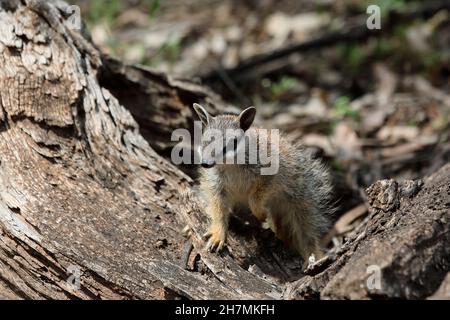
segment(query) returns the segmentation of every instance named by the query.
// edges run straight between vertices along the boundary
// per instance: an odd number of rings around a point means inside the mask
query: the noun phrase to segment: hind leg
[[[306,215],[299,215],[298,210],[293,218],[293,223],[291,223],[292,245],[299,255],[303,258],[304,266],[308,266],[310,257],[314,254],[314,262],[322,258],[324,254],[321,247],[320,242],[320,232],[316,229],[314,224],[309,220],[310,217]]]
[[[319,260],[324,256],[324,252],[320,246],[320,241],[318,237],[310,233],[306,232],[298,235],[295,246],[297,247],[297,251],[303,259],[303,269],[307,268],[309,264]]]
[[[306,269],[310,263],[311,262],[313,263],[321,259],[324,255],[323,251],[320,246],[318,240],[309,240],[310,242],[303,246],[300,253],[304,262],[303,263],[303,269]],[[308,240],[304,241],[307,242]]]

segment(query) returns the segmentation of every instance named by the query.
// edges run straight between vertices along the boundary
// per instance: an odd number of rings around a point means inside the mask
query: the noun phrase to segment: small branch
[[[394,26],[402,22],[409,21],[415,18],[423,16],[428,17],[443,9],[450,9],[450,2],[445,0],[423,3],[405,11],[401,12],[394,10],[389,13],[383,24],[383,30],[369,30],[366,25],[367,15],[363,14],[354,18],[354,22],[345,26],[340,30],[322,35],[315,39],[304,42],[291,44],[283,48],[266,53],[256,55],[243,61],[233,68],[216,67],[212,71],[200,76],[204,83],[223,81],[223,74],[227,75],[227,86],[230,81],[236,83],[252,77],[254,74],[253,70],[259,68],[264,65],[281,59],[285,59],[289,56],[295,53],[305,53],[312,50],[324,48],[333,45],[337,43],[359,41],[375,36],[379,36],[381,31],[392,30]]]

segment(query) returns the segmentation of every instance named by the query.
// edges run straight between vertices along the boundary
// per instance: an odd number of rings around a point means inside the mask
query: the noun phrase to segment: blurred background
[[[335,232],[344,233],[367,214],[363,190],[376,180],[385,178],[412,179],[423,177],[435,171],[450,159],[450,92],[449,88],[450,56],[450,1],[362,0],[317,1],[307,0],[196,0],[81,0],[68,2],[81,6],[82,18],[87,24],[95,44],[105,52],[126,62],[141,64],[200,82],[220,94],[225,101],[242,108],[252,105],[257,106],[259,123],[268,128],[280,128],[286,134],[312,148],[318,157],[326,159],[335,174],[340,210],[349,219]],[[366,10],[371,3],[380,8],[381,30],[369,30],[366,25],[369,15]]]

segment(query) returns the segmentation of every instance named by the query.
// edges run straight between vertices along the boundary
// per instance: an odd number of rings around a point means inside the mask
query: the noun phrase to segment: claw
[[[222,250],[224,246],[224,242],[225,243],[222,239],[222,241],[220,241],[218,246],[217,247],[216,252],[218,252]]]
[[[218,252],[223,249],[223,248],[225,244],[225,235],[221,234],[220,232],[208,231],[202,236],[207,239],[209,239],[208,240],[206,244],[205,249],[210,252]]]
[[[212,239],[210,238],[207,243],[206,248],[207,251],[211,252],[213,251],[214,245]]]
[[[210,238],[212,234],[210,233],[212,232],[208,231],[204,233],[202,237],[205,239]]]

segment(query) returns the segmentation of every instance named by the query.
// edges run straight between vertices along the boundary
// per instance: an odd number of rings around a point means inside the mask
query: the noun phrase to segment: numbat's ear
[[[247,108],[241,112],[239,116],[240,128],[245,131],[250,128],[254,120],[256,112],[256,108],[254,107],[249,107]]]
[[[199,118],[202,122],[204,126],[206,126],[210,123],[209,122],[210,117],[207,111],[200,105],[194,102],[193,107],[197,114]]]

